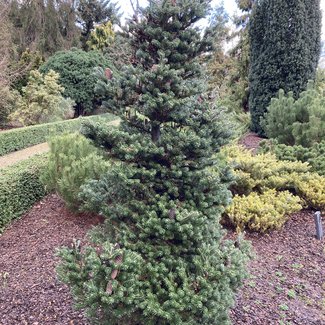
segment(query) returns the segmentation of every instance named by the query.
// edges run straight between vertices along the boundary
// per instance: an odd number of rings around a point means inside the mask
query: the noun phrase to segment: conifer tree
[[[59,75],[55,72],[51,70],[47,74],[43,75],[38,70],[32,70],[30,74],[27,86],[22,88],[22,96],[17,94],[16,103],[16,110],[9,116],[13,121],[17,121],[24,125],[31,125],[60,121],[67,118],[71,118],[73,115],[73,101],[70,99],[65,99],[62,95],[64,88],[58,83]]]
[[[80,27],[76,24],[77,20],[77,12],[76,5],[77,1],[73,0],[57,0],[57,7],[59,22],[59,26],[60,32],[63,38],[63,45],[64,49],[69,49],[72,47],[79,47],[80,43],[80,37],[81,31]]]
[[[108,65],[113,66],[99,51],[92,51],[86,52],[79,49],[73,49],[69,51],[61,51],[57,52],[46,61],[40,68],[41,73],[46,73],[53,70],[60,75],[59,82],[64,88],[64,97],[70,97],[76,102],[75,111],[75,115],[78,116],[88,114],[91,112],[101,104],[100,98],[98,98],[94,92],[97,80],[94,70],[99,67],[108,67]]]
[[[230,60],[226,54],[223,47],[225,42],[229,35],[229,28],[226,24],[229,22],[229,18],[223,6],[224,5],[220,5],[213,9],[212,16],[210,20],[210,26],[213,31],[213,46],[214,48],[212,54],[208,59],[207,71],[210,77],[209,84],[209,88],[219,97],[224,92],[223,88],[226,84],[225,80],[229,72],[230,66]]]
[[[9,16],[13,27],[13,40],[17,47],[18,57],[28,48],[33,51],[39,51],[43,56],[47,57],[60,49],[67,48],[78,44],[76,41],[80,34],[79,28],[76,24],[76,9],[73,1],[61,0],[10,0],[10,12]]]
[[[248,27],[251,11],[254,5],[254,0],[236,0],[237,6],[241,10],[241,14],[236,16],[232,19],[232,23],[236,26],[236,30],[231,32],[231,30],[227,25],[229,18],[222,6],[215,9],[214,16],[212,22],[212,27],[216,30],[214,43],[215,49],[208,65],[208,73],[212,76],[210,82],[210,87],[218,97],[220,104],[235,112],[240,113],[244,111],[248,111],[248,104],[249,88],[248,83],[249,63],[250,59],[249,52],[249,40]],[[222,48],[223,42],[231,40],[236,45],[227,52]]]
[[[285,96],[284,91],[280,89],[278,98],[272,98],[266,117],[263,123],[266,133],[269,138],[274,138],[280,143],[291,145],[300,145],[304,147],[311,147],[325,139],[325,98],[322,90],[317,89],[317,85],[312,82],[307,85],[307,90],[302,92],[297,100],[294,100],[292,92],[289,92],[287,96]]]
[[[119,18],[118,9],[115,3],[109,0],[79,0],[77,8],[78,20],[82,27],[81,38],[82,48],[85,50],[89,49],[87,43],[96,23],[99,24],[105,23],[109,21],[113,23],[117,22]]]
[[[250,23],[251,54],[250,83],[250,96],[249,103],[252,119],[252,130],[263,135],[264,131],[261,125],[261,119],[266,111],[272,97],[276,97],[278,90],[283,89],[286,93],[292,91],[296,99],[307,86],[308,80],[314,80],[320,53],[321,43],[321,13],[319,0],[261,0],[256,3]]]
[[[252,10],[255,4],[256,0],[236,0],[237,6],[240,10],[241,14],[235,16],[234,23],[236,27],[236,31],[231,36],[232,39],[238,39],[238,41],[233,49],[229,53],[234,63],[234,69],[231,71],[228,86],[231,94],[230,97],[234,103],[238,103],[242,110],[247,111],[249,110],[248,104],[249,98],[249,85],[248,78],[249,74],[250,56],[249,22]]]
[[[124,66],[132,64],[134,61],[135,53],[133,53],[128,35],[122,32],[115,32],[114,35],[114,42],[109,46],[104,48],[103,51],[104,55],[108,60],[114,64],[114,66],[117,70],[121,70]]]
[[[11,32],[12,26],[10,23],[8,15],[9,13],[9,9],[7,4],[0,2],[0,28],[1,32],[0,43],[0,90],[0,125],[6,122],[8,114],[10,113],[10,103],[12,99],[10,92],[10,86],[12,82],[12,75],[10,69],[10,61],[13,45]]]
[[[115,37],[115,34],[111,22],[107,22],[96,27],[91,33],[89,39],[87,43],[89,49],[94,50],[104,51],[107,48],[113,45]]]
[[[72,248],[63,249],[60,254],[63,260],[59,270],[62,279],[70,285],[79,305],[86,308],[91,316],[100,324],[164,325],[189,324],[229,324],[228,312],[234,301],[234,292],[245,275],[244,266],[247,260],[246,244],[240,240],[237,244],[224,238],[225,233],[219,223],[220,215],[230,198],[228,189],[229,175],[214,156],[230,136],[220,111],[208,105],[204,98],[204,84],[198,57],[210,48],[210,43],[193,25],[206,15],[210,0],[152,0],[129,25],[131,43],[136,56],[136,62],[122,70],[118,77],[107,70],[98,88],[102,96],[106,97],[106,108],[120,116],[122,121],[119,129],[115,130],[104,125],[86,125],[84,133],[99,146],[107,150],[107,155],[115,160],[115,164],[99,181],[93,180],[84,186],[81,197],[84,201],[84,208],[104,215],[106,219],[105,225],[97,234],[97,240],[92,247],[85,247],[77,240]]]

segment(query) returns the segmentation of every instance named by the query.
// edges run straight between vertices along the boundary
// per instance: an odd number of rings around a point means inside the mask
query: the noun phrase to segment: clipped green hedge
[[[88,117],[84,117],[65,121],[38,125],[21,128],[5,131],[0,132],[0,156],[38,144],[46,141],[49,135],[56,135],[60,134],[64,132],[73,132],[78,131],[83,121],[91,120],[96,122],[102,119],[108,122],[116,119],[116,116],[109,114],[105,114],[101,115],[97,115]]]
[[[38,201],[47,194],[43,184],[40,182],[40,175],[47,165],[47,154],[38,155],[6,168],[0,169],[0,232],[14,219],[19,217],[35,204]]]

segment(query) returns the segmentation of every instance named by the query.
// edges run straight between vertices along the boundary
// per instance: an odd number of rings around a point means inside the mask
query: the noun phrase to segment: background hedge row
[[[79,130],[80,127],[83,121],[89,120],[96,121],[100,119],[104,119],[107,121],[111,121],[116,119],[116,116],[109,114],[102,114],[104,115],[99,115],[74,119],[65,121],[52,123],[44,124],[21,128],[0,132],[0,157],[8,153],[26,148],[30,146],[38,144],[46,141],[49,135],[55,135],[59,134],[63,132],[73,132]]]
[[[40,180],[40,175],[47,165],[47,154],[42,154],[44,155],[35,156],[12,166],[6,168],[0,169],[0,233],[8,223],[15,218],[19,217],[37,202],[47,194],[45,189]]]

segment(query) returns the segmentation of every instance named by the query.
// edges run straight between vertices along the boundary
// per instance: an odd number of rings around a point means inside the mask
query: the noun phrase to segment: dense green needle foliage
[[[109,0],[78,0],[77,10],[78,22],[82,27],[81,36],[82,49],[86,50],[90,48],[88,43],[91,33],[94,29],[96,24],[101,24],[106,23],[109,21],[112,23],[116,23],[119,19],[118,8],[115,3],[114,3]]]
[[[7,4],[9,8],[9,18],[12,25],[12,39],[15,46],[11,51],[20,55],[28,49],[30,49],[32,53],[36,51],[40,53],[42,57],[47,57],[55,53],[56,51],[78,46],[80,34],[80,28],[76,23],[76,4],[80,1],[42,0],[8,0],[0,2]]]
[[[210,1],[172,0],[159,1],[154,0],[128,25],[136,62],[108,80],[104,75],[98,87],[101,96],[106,98],[105,106],[122,118],[120,129],[111,130],[103,125],[87,125],[83,132],[99,146],[106,149],[108,155],[115,162],[110,170],[101,177],[86,184],[80,197],[84,202],[84,208],[102,214],[106,219],[105,224],[98,232],[93,246],[85,247],[77,241],[72,247],[61,250],[60,255],[63,260],[59,269],[60,278],[70,285],[79,306],[84,307],[92,317],[94,323],[118,325],[123,324],[141,325],[178,324],[229,324],[228,312],[234,301],[234,292],[246,275],[247,245],[242,241],[234,242],[224,238],[225,234],[219,223],[221,213],[230,200],[230,194],[227,187],[231,178],[228,171],[213,156],[229,138],[229,132],[221,112],[207,103],[203,97],[204,84],[200,78],[202,69],[199,65],[199,56],[211,48],[207,35],[203,39],[200,32],[192,26],[207,14]],[[106,69],[106,76],[110,77],[110,73]]]
[[[96,84],[97,79],[94,73],[94,69],[99,66],[104,67],[109,65],[108,59],[107,61],[100,52],[94,51],[86,52],[82,50],[73,49],[69,51],[60,51],[51,56],[45,64],[41,66],[40,70],[43,72],[47,72],[51,69],[60,74],[59,82],[65,89],[63,94],[65,97],[69,97],[74,100],[76,104],[75,108],[76,116],[83,115],[92,111],[99,103],[94,93],[94,89]]]
[[[65,202],[69,208],[73,209],[79,207],[78,196],[81,187],[88,179],[97,179],[108,169],[109,163],[103,159],[99,152],[99,150],[92,145],[89,140],[84,137],[79,133],[73,133],[54,137],[50,139],[49,143],[50,149],[49,157],[47,167],[42,176],[42,180],[45,185],[47,190],[52,191],[56,191]]]
[[[271,99],[276,96],[280,88],[287,92],[292,91],[295,99],[305,89],[309,80],[314,80],[320,53],[321,43],[321,13],[319,0],[258,0],[254,8],[250,23],[251,54],[250,83],[250,92],[249,105],[251,113],[253,131],[263,135],[265,131],[261,125],[261,119],[266,111]]]
[[[320,141],[322,142],[316,143],[310,147],[304,147],[300,145],[293,145],[278,144],[276,140],[268,141],[270,140],[264,140],[260,145],[259,152],[264,153],[270,152],[274,154],[279,160],[296,161],[307,162],[311,167],[311,171],[316,172],[321,175],[325,177],[325,140]]]
[[[306,91],[302,92],[297,100],[294,100],[292,91],[286,97],[282,89],[281,91],[280,89],[278,98],[272,98],[270,105],[262,123],[268,137],[276,139],[280,143],[291,145],[301,145],[305,147],[310,147],[321,141],[325,138],[325,99],[323,94],[316,89],[313,83],[309,83]]]

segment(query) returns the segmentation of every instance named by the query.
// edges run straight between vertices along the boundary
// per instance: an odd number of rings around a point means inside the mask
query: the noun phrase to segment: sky
[[[120,7],[121,7],[121,11],[127,13],[127,14],[131,14],[132,12],[132,8],[130,4],[130,0],[118,0],[117,2]],[[235,11],[236,7],[236,5],[235,0],[225,0],[224,2],[224,6],[228,13],[232,13]],[[147,1],[145,0],[139,0],[140,5],[145,6]],[[213,0],[212,4],[213,6],[221,2],[218,0]],[[135,2],[136,2],[136,0],[132,1]],[[324,1],[325,3],[325,0],[321,0]]]
[[[130,0],[119,0],[117,2],[118,4],[121,8],[121,12],[125,13],[125,16],[129,16],[132,12],[132,8],[130,4]],[[224,0],[224,6],[229,15],[231,16],[236,12],[237,8],[235,1],[236,0]],[[323,18],[322,35],[322,39],[325,40],[325,0],[321,0],[321,6],[323,13]],[[212,2],[212,6],[215,6],[222,2],[221,0],[213,0]],[[140,5],[145,6],[146,4],[146,0],[139,0]],[[136,0],[133,1],[136,2]]]

